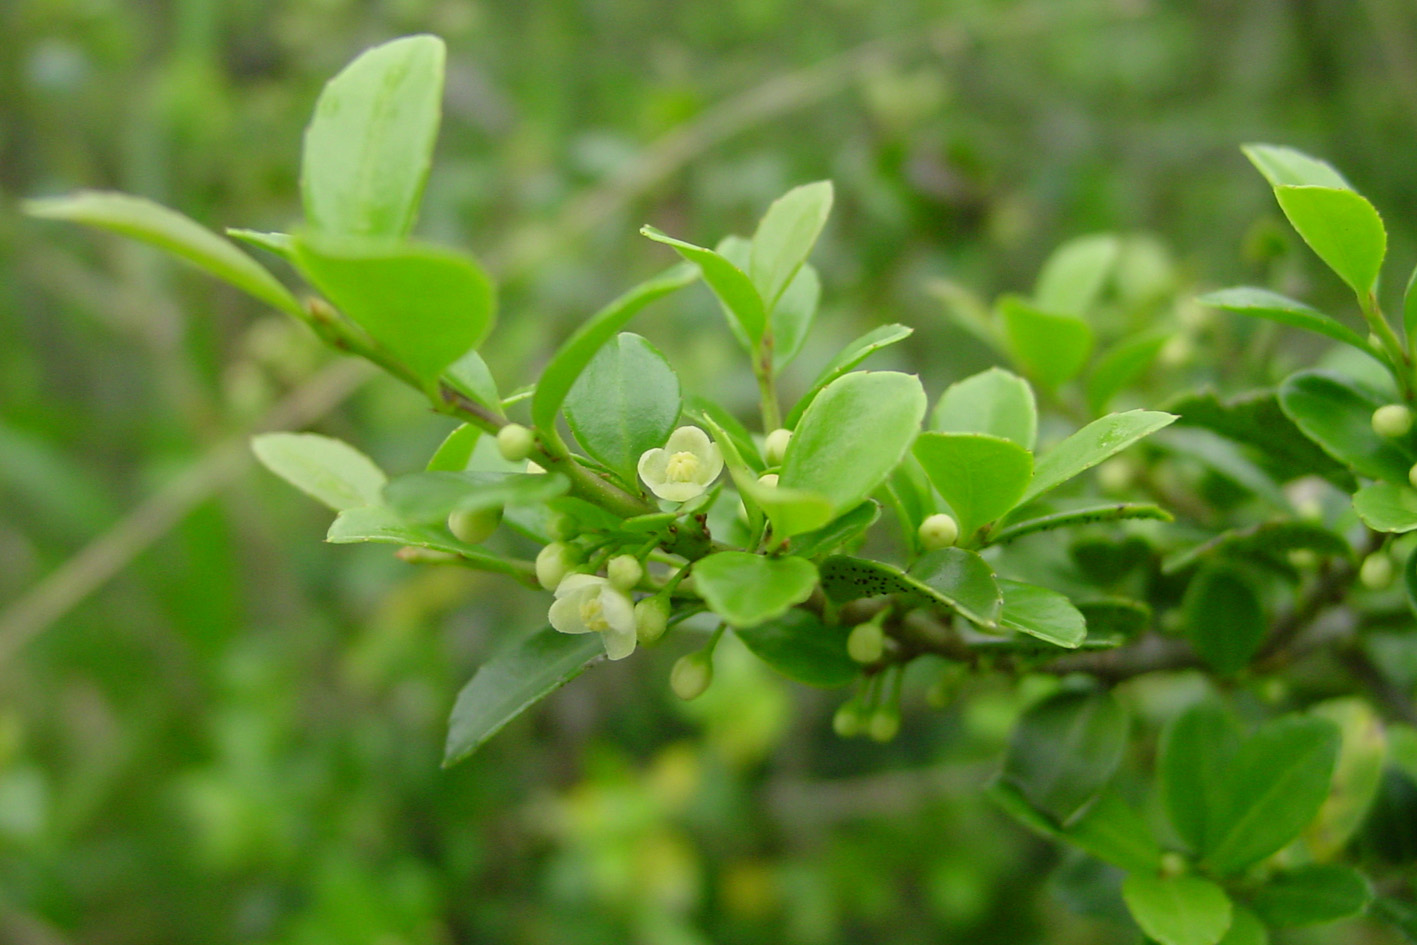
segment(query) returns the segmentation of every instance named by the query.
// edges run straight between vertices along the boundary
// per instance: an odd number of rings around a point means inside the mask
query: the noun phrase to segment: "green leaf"
[[[1150,608],[1141,602],[1119,597],[1104,598],[1078,601],[1074,604],[1085,619],[1089,642],[1111,641],[1119,643],[1134,639],[1152,625],[1152,613]]]
[[[25,213],[36,217],[81,223],[115,232],[161,249],[244,291],[267,304],[300,318],[304,318],[304,311],[293,295],[266,269],[227,240],[177,212],[142,198],[114,192],[82,191],[69,196],[24,201],[22,207]]]
[[[1011,580],[1000,580],[998,584],[1003,596],[1003,605],[998,624],[1007,629],[1024,633],[1065,648],[1077,648],[1088,634],[1084,617],[1066,596],[1046,588]]]
[[[1417,615],[1417,547],[1412,552],[1408,554],[1403,570],[1404,585],[1409,609]]]
[[[381,506],[369,506],[341,511],[327,532],[326,541],[333,544],[375,543],[417,547],[459,556],[474,564],[480,570],[506,574],[528,583],[534,583],[534,575],[529,564],[513,562],[458,540],[445,527],[407,524],[394,510]]]
[[[251,443],[254,454],[267,469],[330,508],[339,511],[380,504],[386,476],[367,456],[342,441],[316,434],[268,433],[253,437]]]
[[[444,43],[432,35],[404,37],[369,49],[344,68],[323,89],[305,133],[301,174],[301,188],[307,224],[314,230],[337,235],[396,238],[409,234],[416,217],[439,129],[445,57]]]
[[[649,239],[668,245],[679,253],[684,259],[698,268],[706,282],[739,326],[750,347],[755,348],[760,341],[767,325],[767,308],[750,278],[729,260],[715,251],[673,238],[650,226],[644,226],[640,232]]]
[[[1352,551],[1345,539],[1317,522],[1289,519],[1282,519],[1225,531],[1206,542],[1167,558],[1162,565],[1163,574],[1175,574],[1204,561],[1218,559],[1241,561],[1267,558],[1277,560],[1296,550],[1311,551],[1322,557],[1336,557],[1351,561]]]
[[[1405,288],[1403,303],[1403,320],[1405,336],[1409,338],[1417,337],[1417,268],[1414,268]]]
[[[1267,928],[1250,912],[1239,906],[1232,903],[1232,914],[1230,927],[1217,945],[1269,945],[1269,936]]]
[[[772,203],[753,236],[749,273],[765,308],[771,311],[813,248],[829,215],[833,200],[833,189],[830,181],[820,181],[796,187]]]
[[[1278,202],[1292,225],[1314,252],[1362,298],[1374,290],[1386,251],[1386,231],[1376,210],[1365,198],[1351,190],[1309,186],[1281,186],[1274,189]]]
[[[1129,385],[1149,367],[1172,336],[1167,333],[1150,333],[1126,339],[1114,346],[1098,359],[1087,379],[1086,390],[1089,408],[1094,413],[1103,413],[1115,396]]]
[[[1417,529],[1417,492],[1412,487],[1388,482],[1380,482],[1361,487],[1353,497],[1354,510],[1365,524],[1375,531],[1389,533],[1403,533]]]
[[[949,505],[959,523],[961,536],[971,536],[979,528],[1001,517],[1015,506],[1029,483],[1033,470],[1032,454],[1011,440],[979,433],[923,433],[915,441],[914,454],[936,489]]]
[[[715,439],[721,435],[731,441],[742,462],[757,474],[762,472],[766,466],[751,435],[743,424],[721,405],[716,402],[700,396],[690,395],[686,400],[686,409],[691,419],[703,426],[715,428]]]
[[[781,372],[799,353],[815,318],[821,294],[821,281],[816,269],[809,264],[804,264],[778,300],[770,316],[770,324],[773,335],[773,370],[775,375]]]
[[[475,350],[469,350],[445,370],[444,379],[450,387],[475,401],[499,417],[505,416],[499,392],[490,371],[483,358]]]
[[[1173,518],[1170,513],[1156,505],[1141,503],[1111,503],[1088,506],[1009,523],[992,534],[988,540],[991,545],[1003,544],[1034,533],[1101,523],[1138,519],[1146,519],[1170,522]]]
[[[1204,853],[1204,861],[1216,874],[1231,875],[1278,851],[1300,833],[1317,812],[1327,795],[1340,741],[1337,727],[1329,720],[1291,715],[1268,723],[1243,743],[1229,770]]]
[[[882,483],[908,450],[918,432],[926,407],[926,397],[917,376],[892,372],[858,372],[842,376],[824,387],[801,419],[790,442],[778,483],[783,488],[798,489],[827,497],[836,515],[860,503]]]
[[[876,501],[869,499],[820,528],[796,535],[792,545],[792,552],[801,557],[810,558],[833,551],[854,540],[871,527],[880,518],[881,508]]]
[[[1095,234],[1072,239],[1056,249],[1043,266],[1034,295],[1034,301],[1041,310],[1068,315],[1087,316],[1095,306],[1103,288],[1115,269],[1122,247],[1116,236],[1109,234]]]
[[[1417,943],[1417,910],[1407,903],[1394,898],[1383,896],[1374,900],[1372,911],[1392,927],[1401,933],[1407,941]]]
[[[1347,696],[1327,700],[1311,708],[1309,713],[1334,722],[1341,730],[1341,746],[1329,793],[1318,814],[1305,830],[1302,838],[1304,847],[1313,859],[1321,862],[1339,857],[1369,816],[1382,783],[1384,765],[1388,758],[1391,732],[1369,701],[1362,696]]]
[[[1063,835],[1065,839],[1095,857],[1129,871],[1153,871],[1158,868],[1163,852],[1145,819],[1112,788],[1104,791]]]
[[[1045,387],[1054,388],[1075,376],[1081,371],[1092,349],[1093,333],[1088,323],[1075,316],[1046,312],[1016,296],[1003,296],[997,303],[1010,353],[1015,360],[1029,374]]]
[[[842,555],[826,558],[820,566],[821,585],[828,597],[837,603],[890,594],[899,595],[911,605],[955,610],[972,621],[986,627],[996,626],[1003,599],[991,568],[978,554],[957,548],[946,548],[922,556],[908,573],[892,565],[868,559]]]
[[[1175,717],[1163,732],[1158,765],[1158,780],[1163,805],[1174,831],[1195,852],[1208,848],[1227,787],[1226,780],[1230,765],[1240,749],[1243,732],[1237,720],[1218,702],[1207,700],[1196,703]]]
[[[1325,313],[1299,302],[1265,289],[1249,287],[1238,287],[1211,292],[1195,299],[1202,304],[1254,317],[1265,319],[1319,334],[1349,345],[1375,357],[1379,356],[1364,337]]]
[[[1232,675],[1245,667],[1258,650],[1269,627],[1262,599],[1256,589],[1235,570],[1227,568],[1211,568],[1201,572],[1188,586],[1183,604],[1186,633],[1195,651],[1220,675]]]
[[[243,228],[228,227],[223,230],[228,237],[265,250],[293,263],[294,257],[294,237],[288,233],[259,231]]]
[[[1177,420],[1175,415],[1156,411],[1132,410],[1106,416],[1090,423],[1061,442],[1036,462],[1033,477],[1019,503],[1031,500],[1120,452],[1146,436]]]
[[[693,282],[698,276],[693,266],[676,266],[621,295],[591,317],[560,347],[547,365],[536,388],[532,402],[532,422],[542,430],[554,429],[556,415],[575,382],[600,348],[605,344],[639,311],[652,302]]]
[[[836,688],[850,684],[858,675],[860,667],[850,656],[847,649],[847,640],[852,628],[848,626],[824,624],[819,617],[805,610],[793,609],[777,617],[749,627],[735,629],[735,633],[754,654],[782,675],[799,682],[825,688]]]
[[[480,666],[458,696],[451,716],[443,763],[445,768],[465,759],[518,715],[580,674],[590,665],[604,658],[605,650],[599,634],[563,634],[547,626],[512,644]]]
[[[433,382],[439,374],[484,340],[493,326],[496,290],[477,262],[458,252],[430,245],[333,238],[308,234],[295,240],[297,267],[341,311],[399,359],[425,384]]]
[[[1226,933],[1231,923],[1232,905],[1222,888],[1207,880],[1193,875],[1163,877],[1146,873],[1132,873],[1123,884],[1123,897],[1134,919],[1147,935],[1161,945],[1216,945]]]
[[[425,467],[427,471],[462,471],[467,469],[482,433],[481,429],[471,424],[462,424],[453,430],[440,445]]]
[[[810,561],[794,556],[775,558],[735,551],[726,551],[707,556],[694,564],[692,573],[695,588],[713,612],[736,628],[750,627],[779,616],[810,597],[818,582],[817,569]]]
[[[705,413],[699,416],[722,452],[726,468],[743,498],[765,514],[771,522],[775,538],[784,539],[823,527],[832,520],[835,512],[829,499],[819,494],[803,490],[763,484],[758,481],[756,472],[748,467],[742,456],[737,438],[727,433],[712,413]]]
[[[876,351],[905,339],[913,333],[913,329],[899,324],[888,324],[869,331],[851,343],[829,362],[785,419],[785,427],[795,428],[800,419],[815,398],[826,386],[851,370]]]
[[[1353,489],[1352,478],[1346,469],[1310,440],[1280,408],[1277,391],[1255,391],[1223,402],[1211,389],[1177,398],[1166,405],[1167,410],[1179,416],[1178,425],[1201,427],[1251,449],[1256,462],[1281,483],[1306,475],[1319,475],[1341,488]]]
[[[1242,145],[1241,150],[1272,187],[1291,186],[1314,186],[1338,189],[1352,189],[1348,183],[1337,170],[1327,163],[1288,147],[1259,144]]]
[[[1381,437],[1371,429],[1371,414],[1388,402],[1387,398],[1339,374],[1319,371],[1309,371],[1291,375],[1279,388],[1279,402],[1284,412],[1305,435],[1331,456],[1363,476],[1398,483],[1406,483],[1413,457],[1393,440]]]
[[[955,383],[946,389],[936,406],[931,418],[930,429],[947,433],[982,433],[1010,440],[1026,450],[1034,449],[1037,430],[1037,411],[1034,393],[1026,381],[1014,374],[995,367]]]
[[[1016,787],[1031,804],[1065,828],[1073,824],[1098,797],[1119,766],[1126,743],[1129,717],[1110,692],[1065,691],[1047,698],[1025,711],[1014,728],[1003,764],[1002,779]]]
[[[569,392],[563,409],[574,436],[587,453],[631,483],[636,482],[636,464],[646,450],[662,447],[675,427],[682,408],[680,381],[662,354],[642,336],[626,332],[618,335],[599,350]]]
[[[1372,899],[1372,890],[1366,878],[1352,867],[1339,864],[1314,864],[1276,875],[1257,891],[1250,903],[1255,913],[1271,928],[1285,928],[1319,924],[1336,921],[1363,913]]]
[[[455,511],[472,511],[507,506],[536,505],[565,494],[569,488],[569,479],[558,473],[535,474],[462,471],[423,471],[399,476],[383,487],[383,501],[409,524],[437,523],[444,520]]]

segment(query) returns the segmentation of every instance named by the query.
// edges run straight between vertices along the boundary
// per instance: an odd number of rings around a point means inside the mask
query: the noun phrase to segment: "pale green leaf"
[[[1176,415],[1156,411],[1132,410],[1106,416],[1090,423],[1061,442],[1035,463],[1033,477],[1019,503],[1031,500],[1118,453],[1140,440],[1175,421]]]
[[[1034,393],[1026,381],[1014,374],[995,367],[952,384],[944,391],[931,416],[931,430],[950,433],[982,433],[1011,440],[1026,450],[1032,450],[1035,444],[1037,429],[1037,409]]]
[[[307,494],[337,511],[379,504],[387,477],[367,456],[342,441],[317,434],[283,433],[267,433],[252,438],[252,451],[266,468]]]

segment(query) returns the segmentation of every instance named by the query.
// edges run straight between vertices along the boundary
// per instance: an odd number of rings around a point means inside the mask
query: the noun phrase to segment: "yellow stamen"
[[[666,466],[666,478],[669,483],[684,483],[696,481],[699,472],[700,460],[694,453],[686,451],[675,452],[670,458]]]
[[[579,613],[582,623],[590,630],[596,632],[603,632],[611,628],[603,613],[603,608],[598,594],[589,597],[580,604]]]

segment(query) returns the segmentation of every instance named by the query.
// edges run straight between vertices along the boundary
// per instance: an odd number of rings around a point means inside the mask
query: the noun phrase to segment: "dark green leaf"
[[[1127,448],[1146,436],[1168,425],[1177,419],[1173,414],[1144,410],[1133,410],[1106,416],[1090,423],[1057,445],[1035,463],[1033,478],[1019,503],[1033,499]]]
[[[1092,350],[1093,334],[1091,327],[1079,317],[1046,312],[1015,296],[1003,296],[997,304],[1011,355],[1026,372],[1046,387],[1055,387],[1078,375]]]
[[[1322,557],[1336,557],[1346,560],[1352,559],[1352,550],[1344,538],[1318,523],[1300,520],[1280,520],[1252,525],[1226,531],[1204,543],[1167,558],[1163,564],[1163,574],[1179,573],[1198,563],[1222,558],[1240,561],[1257,558],[1281,558],[1296,550],[1311,551]]]
[[[1249,287],[1237,287],[1213,292],[1197,298],[1198,303],[1250,316],[1269,320],[1316,333],[1352,346],[1376,357],[1376,353],[1364,337],[1325,313],[1299,302],[1265,289]]]
[[[1230,927],[1217,945],[1268,945],[1270,939],[1267,928],[1250,912],[1232,903],[1232,915]]]
[[[1186,633],[1195,651],[1220,675],[1231,675],[1244,668],[1259,649],[1268,628],[1264,606],[1258,591],[1236,570],[1225,568],[1211,568],[1201,572],[1188,586],[1184,603]]]
[[[1066,596],[1042,587],[1014,581],[1000,580],[998,585],[1003,597],[1003,605],[998,624],[1007,629],[1024,633],[1061,647],[1077,648],[1087,635],[1087,627],[1083,616]]]
[[[977,554],[956,548],[946,548],[923,556],[912,568],[909,574],[892,565],[867,559],[841,555],[826,558],[820,566],[822,587],[826,594],[837,603],[895,593],[917,606],[955,609],[975,623],[990,627],[996,623],[1002,600],[992,569]]]
[[[1123,598],[1107,598],[1074,602],[1086,622],[1088,642],[1114,641],[1118,643],[1133,639],[1149,628],[1152,623],[1152,610],[1143,603]]]
[[[644,451],[662,447],[675,427],[681,410],[681,393],[679,379],[662,354],[641,336],[626,332],[618,335],[599,350],[573,386],[564,404],[565,415],[574,435],[586,452],[632,484],[636,481],[636,465]]]
[[[1015,725],[1003,766],[1002,779],[1016,787],[1031,804],[1065,828],[1074,823],[1097,798],[1119,766],[1127,738],[1128,720],[1127,713],[1109,692],[1070,692],[1053,695],[1029,708]]]
[[[1194,875],[1163,877],[1146,873],[1132,873],[1123,884],[1123,897],[1134,918],[1145,933],[1160,945],[1216,945],[1226,933],[1231,923],[1232,904],[1222,889],[1210,881]]]
[[[1113,789],[1108,789],[1063,833],[1064,838],[1099,859],[1130,871],[1155,871],[1160,863],[1162,851],[1149,826],[1140,814]]]
[[[945,390],[931,417],[931,429],[948,433],[982,433],[1010,440],[1026,450],[1032,450],[1035,444],[1037,429],[1037,408],[1032,388],[1022,378],[999,368],[990,369],[955,383]]]
[[[1372,890],[1366,878],[1352,867],[1339,864],[1316,864],[1277,874],[1258,890],[1250,904],[1256,914],[1271,928],[1284,928],[1327,923],[1357,915],[1365,910],[1372,898]]]
[[[848,685],[857,677],[860,667],[848,654],[846,642],[852,628],[847,626],[831,626],[823,623],[817,616],[804,610],[794,608],[777,617],[747,628],[739,628],[734,631],[750,650],[767,664],[788,678],[813,686],[832,688]]]
[[[869,499],[820,528],[794,537],[792,547],[793,553],[801,557],[810,558],[836,550],[843,545],[856,539],[880,518],[880,504]]]
[[[1202,427],[1252,449],[1255,460],[1281,483],[1309,474],[1319,475],[1341,488],[1352,489],[1352,478],[1346,469],[1305,436],[1281,409],[1276,392],[1260,391],[1242,395],[1228,401],[1221,401],[1214,391],[1207,390],[1199,393],[1186,395],[1170,402],[1165,408],[1179,416],[1178,425]]]
[[[1237,720],[1220,703],[1207,700],[1195,704],[1174,718],[1163,733],[1158,764],[1158,780],[1162,800],[1169,819],[1178,836],[1194,851],[1208,849],[1215,832],[1215,823],[1227,789],[1227,772],[1240,749],[1243,733]]]
[[[932,433],[922,433],[915,441],[914,454],[935,488],[949,505],[957,520],[962,537],[971,535],[979,528],[1001,517],[1015,506],[1029,484],[1033,470],[1032,456],[1025,448],[1010,440],[981,433]]]
[[[367,456],[342,441],[316,434],[268,433],[253,437],[251,444],[253,452],[265,467],[297,488],[336,511],[380,504],[386,476]]]
[[[1331,456],[1366,477],[1399,483],[1406,483],[1413,457],[1393,440],[1381,437],[1372,430],[1371,416],[1377,408],[1386,404],[1389,399],[1341,375],[1317,370],[1292,375],[1279,387],[1279,402],[1286,415],[1312,440]]]
[[[989,544],[1003,544],[1034,533],[1101,523],[1138,519],[1145,519],[1169,522],[1173,520],[1171,514],[1158,506],[1144,503],[1109,503],[1100,505],[1094,505],[1006,523],[989,537]]]
[[[736,628],[749,627],[782,615],[790,608],[808,599],[817,585],[817,569],[807,560],[797,557],[770,558],[745,552],[727,551],[710,555],[695,563],[692,572],[695,588],[713,612]]]
[[[851,343],[833,358],[814,381],[786,418],[785,425],[789,428],[795,428],[797,423],[815,398],[827,385],[850,371],[876,351],[905,339],[913,333],[913,329],[899,324],[888,324],[871,330]]]

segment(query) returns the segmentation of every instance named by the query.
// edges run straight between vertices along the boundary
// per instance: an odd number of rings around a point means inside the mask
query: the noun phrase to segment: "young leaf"
[[[574,436],[587,453],[633,484],[638,460],[645,451],[663,446],[676,425],[682,407],[680,381],[662,354],[641,336],[626,332],[617,336],[600,349],[573,386],[563,407]]]
[[[181,214],[145,199],[120,193],[93,191],[82,191],[69,196],[29,200],[22,204],[24,212],[32,216],[80,223],[112,231],[164,250],[284,312],[303,319],[304,312],[298,301],[273,275],[233,244]]]
[[[710,555],[695,563],[692,573],[695,587],[713,612],[735,627],[750,627],[781,615],[810,596],[818,581],[817,569],[807,560],[797,557],[772,558],[743,552],[727,551]]]
[[[1371,416],[1377,408],[1387,403],[1388,399],[1339,374],[1319,371],[1308,371],[1292,375],[1281,386],[1278,393],[1281,408],[1301,431],[1328,454],[1363,476],[1405,484],[1414,456],[1392,439],[1381,437],[1371,429]]]
[[[983,433],[1013,441],[1025,450],[1032,450],[1035,444],[1037,429],[1037,411],[1034,393],[1025,380],[1005,370],[995,367],[950,385],[941,397],[931,417],[930,429],[948,433]]]
[[[819,181],[794,188],[773,202],[762,219],[753,237],[749,273],[766,309],[771,311],[813,248],[829,215],[833,200],[833,189],[830,181]]]
[[[800,352],[817,312],[821,293],[821,281],[816,269],[809,264],[804,264],[778,300],[770,316],[770,324],[773,335],[773,374],[780,373]]]
[[[604,658],[605,649],[599,634],[563,634],[547,626],[503,649],[480,667],[458,695],[451,717],[443,762],[445,768],[465,759],[518,715],[580,674],[592,664]]]
[[[1012,733],[1000,778],[1018,789],[1031,804],[1065,828],[1075,823],[1101,793],[1120,763],[1129,727],[1127,713],[1110,692],[1063,691],[1034,705],[1021,716]]]
[[[1349,345],[1376,357],[1378,356],[1365,338],[1329,315],[1302,303],[1265,289],[1250,287],[1237,287],[1215,291],[1195,299],[1202,304],[1245,315],[1265,319],[1319,334]]]
[[[301,188],[306,220],[311,229],[329,234],[397,239],[410,233],[416,216],[439,128],[445,57],[444,42],[432,35],[404,37],[375,47],[361,54],[324,87],[305,133],[301,173]]]
[[[1007,629],[1024,633],[1061,647],[1076,648],[1086,639],[1087,629],[1084,617],[1066,596],[1046,588],[1015,581],[999,580],[999,587],[1003,596],[1003,605],[998,624]]]
[[[1215,820],[1224,799],[1227,774],[1233,759],[1239,753],[1243,732],[1237,720],[1219,702],[1203,701],[1195,704],[1174,718],[1163,733],[1158,766],[1158,779],[1163,805],[1174,830],[1193,852],[1207,849],[1215,830]]]
[[[383,501],[409,524],[439,523],[455,511],[473,511],[504,506],[538,505],[564,494],[569,490],[569,480],[557,473],[535,474],[462,471],[427,471],[403,475],[392,480],[383,489]]]
[[[1263,601],[1251,583],[1231,568],[1211,568],[1201,572],[1188,586],[1183,604],[1187,636],[1196,652],[1220,675],[1232,675],[1244,668],[1259,649],[1268,627]]]
[[[1011,356],[1032,376],[1047,387],[1054,388],[1077,375],[1084,366],[1093,346],[1093,332],[1088,323],[1075,316],[1050,313],[1038,308],[1016,296],[1004,296],[997,302]]]
[[[1161,945],[1216,945],[1226,933],[1231,923],[1232,904],[1224,891],[1212,882],[1194,875],[1163,877],[1147,873],[1132,873],[1123,884],[1123,897],[1134,919],[1147,935]]]
[[[499,417],[505,416],[497,386],[485,361],[475,350],[469,350],[445,370],[444,379],[450,387],[475,401]]]
[[[1314,252],[1361,297],[1366,297],[1374,289],[1386,251],[1386,232],[1376,209],[1362,196],[1351,190],[1309,186],[1282,186],[1274,189],[1278,202],[1292,225]]]
[[[458,472],[468,469],[475,449],[481,437],[481,429],[471,424],[462,424],[453,430],[443,441],[430,459],[425,469],[429,471],[447,471]]]
[[[972,535],[977,529],[999,518],[1015,506],[1028,484],[1033,472],[1032,454],[1013,441],[980,433],[923,433],[915,440],[914,453],[932,483],[954,512],[962,536]]]
[[[252,437],[252,451],[265,467],[297,488],[336,511],[380,504],[386,476],[367,456],[342,441],[316,434],[270,433]]]
[[[1327,923],[1357,915],[1364,911],[1372,899],[1372,890],[1366,878],[1351,866],[1330,863],[1310,865],[1276,875],[1257,891],[1250,903],[1255,913],[1271,928],[1285,928]]]
[[[1034,302],[1044,311],[1084,317],[1091,313],[1103,288],[1115,269],[1122,245],[1115,235],[1095,234],[1072,239],[1058,247],[1043,265],[1034,294]]]
[[[424,244],[375,242],[359,239],[339,239],[308,234],[295,240],[297,267],[341,311],[397,357],[426,385],[484,339],[492,328],[495,309],[495,292],[492,282],[473,259],[451,250]]]
[[[780,486],[827,496],[834,514],[840,514],[858,504],[881,484],[908,450],[918,431],[926,408],[926,398],[918,377],[892,372],[858,372],[842,376],[825,387],[802,418],[789,445],[780,476]]]
[[[1141,409],[1106,416],[1090,423],[1061,442],[1036,462],[1032,479],[1020,500],[1020,504],[1031,500],[1127,448],[1144,437],[1168,425],[1178,418],[1172,414]]]
[[[913,329],[899,324],[888,324],[872,330],[858,338],[841,351],[822,371],[785,419],[785,425],[789,428],[795,428],[797,423],[815,398],[826,386],[851,370],[876,351],[905,339],[913,333]]]
[[[649,239],[668,245],[679,253],[684,259],[698,268],[706,282],[737,323],[750,346],[755,347],[761,339],[767,325],[767,309],[751,279],[729,260],[712,250],[673,238],[650,226],[644,226],[640,232]]]
[[[243,228],[226,227],[224,232],[229,237],[263,249],[280,257],[290,263],[294,262],[294,237],[288,233],[259,231]]]
[[[1337,189],[1352,189],[1345,178],[1329,164],[1288,147],[1259,144],[1242,145],[1241,150],[1272,187],[1291,186],[1313,186]]]
[[[694,266],[678,265],[643,283],[620,296],[594,314],[560,347],[545,368],[534,392],[532,403],[532,418],[535,425],[542,430],[554,429],[556,415],[574,383],[602,345],[606,344],[637,312],[652,302],[693,282],[699,275]]]
[[[1114,397],[1131,383],[1149,367],[1172,336],[1167,333],[1148,333],[1127,339],[1114,346],[1098,359],[1086,382],[1086,392],[1089,409],[1094,413],[1103,413]]]
[[[1354,508],[1363,523],[1375,531],[1389,533],[1403,533],[1417,529],[1417,492],[1408,485],[1400,485],[1388,482],[1368,484],[1360,489],[1353,496]]]
[[[850,684],[859,675],[860,667],[850,656],[847,649],[847,640],[852,628],[848,626],[824,624],[818,616],[801,609],[794,609],[751,627],[736,628],[735,632],[751,652],[784,676],[805,684],[825,688],[836,688]]]

